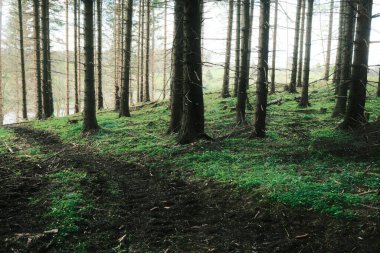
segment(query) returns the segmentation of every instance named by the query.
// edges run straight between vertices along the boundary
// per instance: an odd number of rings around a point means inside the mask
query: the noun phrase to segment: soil
[[[0,245],[1,252],[72,252],[78,242],[86,242],[88,252],[152,252],[380,252],[380,235],[378,218],[359,218],[355,220],[337,219],[300,208],[294,208],[265,201],[254,193],[237,191],[231,185],[221,184],[211,181],[191,181],[173,173],[173,168],[158,171],[150,170],[141,165],[132,164],[115,157],[99,155],[92,147],[67,144],[61,142],[59,138],[49,133],[25,127],[16,127],[12,129],[17,135],[20,143],[43,146],[42,152],[55,155],[47,160],[37,161],[16,159],[14,153],[0,159],[1,183],[8,182],[6,178],[16,167],[25,174],[21,182],[10,182],[6,189],[0,191]],[[46,173],[68,167],[87,172],[90,179],[82,181],[82,186],[85,191],[85,198],[93,201],[93,208],[88,212],[78,232],[61,240],[53,240],[54,235],[44,235],[28,244],[24,237],[20,238],[16,234],[43,234],[49,221],[42,218],[46,210],[46,203],[35,203],[31,205],[29,199],[39,194],[45,194],[52,186],[40,180]]]

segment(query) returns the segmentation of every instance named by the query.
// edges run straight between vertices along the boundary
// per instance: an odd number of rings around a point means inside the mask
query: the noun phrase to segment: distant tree
[[[183,0],[175,0],[174,21],[174,32],[173,45],[172,68],[171,91],[171,117],[169,126],[168,133],[178,133],[181,128],[181,124],[183,107],[183,99],[184,95],[183,92],[184,68],[183,63],[184,59],[183,38],[183,18],[184,4]]]
[[[239,80],[237,97],[236,114],[236,122],[238,125],[245,124],[245,113],[247,97],[247,90],[249,79],[249,60],[250,48],[249,44],[250,24],[251,24],[250,19],[250,0],[243,0],[243,17],[242,19],[243,23],[241,27],[242,37],[242,51],[241,58],[240,75]]]
[[[75,95],[74,110],[75,113],[79,113],[79,81],[78,70],[79,72],[78,65],[78,47],[80,47],[80,45],[78,45],[78,19],[79,13],[78,8],[78,4],[77,0],[74,0],[74,91]]]
[[[344,1],[340,1],[340,9],[339,14],[340,12],[339,21],[339,28],[338,33],[339,31],[338,42],[337,51],[335,63],[335,69],[334,73],[333,80],[335,87],[335,94],[338,94],[338,91],[340,79],[341,63],[343,46],[342,45],[343,38],[344,20]]]
[[[140,101],[143,102],[144,100],[144,90],[145,86],[144,79],[145,75],[144,74],[146,70],[144,68],[144,62],[145,64],[144,57],[144,52],[145,40],[144,42],[145,36],[145,1],[147,0],[141,0],[141,21],[140,19],[141,25],[141,32],[140,34],[141,38],[140,45],[141,43],[140,50],[140,92],[139,97],[140,95]]]
[[[295,25],[294,44],[293,49],[292,66],[291,79],[290,81],[289,92],[294,93],[297,91],[296,88],[297,68],[298,64],[299,41],[300,33],[300,19],[301,15],[302,3],[305,0],[297,0],[297,8],[295,20]]]
[[[103,33],[102,24],[102,12],[103,14],[102,8],[103,8],[102,4],[102,0],[96,0],[97,8],[97,25],[98,31],[97,36],[98,34],[97,41],[97,52],[98,56],[97,58],[98,62],[97,63],[98,77],[97,82],[98,80],[98,94],[97,92],[98,98],[98,109],[100,110],[104,108],[103,89],[102,81],[103,83],[102,74],[102,53],[103,55],[102,47],[103,49],[102,42],[102,31]]]
[[[331,0],[330,3],[330,7],[329,26],[328,41],[326,57],[325,69],[325,73],[324,78],[327,82],[330,78],[330,61],[331,57],[332,39],[333,28],[334,10],[334,0]]]
[[[164,1],[164,55],[163,74],[163,97],[164,101],[166,99],[167,87],[167,27],[168,5],[168,1]]]
[[[267,106],[268,84],[268,63],[269,41],[269,37],[270,9],[270,0],[260,0],[260,19],[259,42],[258,72],[257,83],[257,92],[256,107],[254,123],[254,129],[253,136],[255,137],[262,138],[266,136],[266,120]]]
[[[313,20],[313,14],[314,0],[308,0],[307,24],[306,31],[305,53],[304,63],[303,76],[303,82],[301,98],[299,104],[300,107],[306,107],[310,105],[309,100],[309,96],[308,92],[309,86],[310,62],[311,48],[312,24]]]
[[[23,20],[23,16],[22,1],[18,0],[18,7],[19,27],[19,34],[20,52],[21,66],[22,86],[22,111],[23,119],[27,119],[28,118],[27,113],[27,95],[26,82],[25,63],[24,42],[24,35]]]
[[[120,116],[130,117],[129,101],[130,85],[131,60],[131,51],[132,35],[133,13],[133,0],[128,0],[127,9],[125,35],[125,44],[124,42],[125,47],[124,52],[124,75],[122,89],[121,97],[120,112]]]
[[[273,37],[272,56],[272,63],[271,82],[271,87],[270,92],[271,94],[275,93],[276,89],[275,81],[276,75],[276,63],[277,45],[277,39],[278,21],[278,9],[279,5],[278,0],[275,0],[275,9],[274,22]]]
[[[35,36],[34,43],[35,58],[36,70],[35,72],[36,76],[36,90],[37,98],[36,96],[37,103],[37,107],[36,118],[38,119],[42,119],[43,117],[43,112],[42,91],[42,87],[41,66],[41,50],[40,21],[40,0],[33,0],[33,14],[34,38]]]
[[[234,7],[234,0],[229,0],[229,7],[228,22],[227,35],[226,50],[225,57],[224,74],[223,78],[222,95],[221,93],[222,98],[225,98],[230,97],[229,87],[230,77],[230,68],[231,54],[232,34],[233,21]]]
[[[83,120],[83,131],[87,132],[98,129],[98,126],[96,118],[96,107],[95,90],[94,57],[94,0],[82,0],[84,4],[84,42],[85,64],[84,62],[85,70],[85,86]]]
[[[237,4],[236,19],[236,39],[235,44],[236,42],[235,49],[235,69],[234,88],[234,93],[233,93],[236,98],[237,95],[239,82],[240,74],[240,60],[241,40],[241,36],[240,32],[241,26],[241,1],[243,0],[237,0],[236,6]]]
[[[66,115],[69,115],[70,111],[70,72],[69,74],[70,68],[69,49],[69,1],[67,0],[65,0],[65,20],[66,26],[65,24],[66,30],[65,36],[66,54]]]
[[[149,71],[150,65],[150,42],[151,22],[151,0],[145,0],[146,2],[146,33],[145,37],[146,41],[145,46],[146,46],[145,55],[146,53],[145,62],[145,75],[144,102],[149,102],[150,100],[150,69]]]
[[[183,93],[183,113],[181,127],[178,138],[178,142],[181,144],[191,143],[201,138],[205,138],[206,136],[204,132],[204,106],[203,95],[202,72],[201,37],[202,26],[201,9],[200,7],[203,0],[184,0],[184,26],[184,41],[183,45],[184,49],[184,70]]]
[[[297,81],[297,87],[302,87],[302,82],[303,66],[304,46],[305,29],[306,9],[306,0],[304,0],[302,6],[301,24],[300,35],[300,41],[299,58],[298,62]]]
[[[350,89],[347,111],[344,122],[340,126],[345,129],[357,127],[367,122],[367,120],[364,114],[367,90],[366,91],[367,85],[368,61],[370,40],[373,0],[358,0],[357,19],[355,42],[355,46]]]
[[[343,48],[341,55],[341,66],[339,82],[338,87],[338,94],[334,111],[333,116],[343,115],[346,113],[347,101],[348,89],[350,85],[351,79],[351,70],[353,50],[353,46],[355,23],[355,13],[356,13],[354,0],[348,0],[343,3],[344,21],[344,26],[342,40],[341,44]]]

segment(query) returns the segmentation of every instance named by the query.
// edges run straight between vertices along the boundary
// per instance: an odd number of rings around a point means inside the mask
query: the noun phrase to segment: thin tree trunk
[[[167,3],[169,1],[164,1],[164,55],[163,78],[163,97],[164,101],[166,99],[167,81],[167,8],[168,10]]]
[[[79,99],[78,80],[78,5],[77,0],[74,0],[74,94],[74,101],[74,113],[79,113]]]
[[[34,44],[35,48],[36,68],[36,82],[37,98],[36,96],[37,102],[37,107],[36,118],[38,119],[42,119],[43,117],[43,112],[42,91],[42,87],[41,66],[41,50],[40,23],[40,1],[38,0],[34,0],[33,2],[34,24],[34,34],[35,40]]]
[[[312,30],[313,14],[314,0],[308,0],[308,5],[307,22],[306,37],[305,50],[305,54],[303,74],[303,82],[301,99],[299,103],[300,108],[301,107],[306,107],[310,106],[308,93],[309,85],[310,63],[311,51],[311,44]]]
[[[151,59],[150,63],[151,65],[151,98],[154,102],[155,98],[155,38],[155,17],[154,6],[152,6],[151,9],[151,15],[152,35],[151,42],[152,40]]]
[[[366,123],[368,122],[364,114],[367,90],[367,84],[368,62],[371,28],[373,0],[360,0],[358,3],[356,32],[354,57],[352,71],[352,79],[346,116],[344,121],[341,126],[343,128],[354,128]]]
[[[82,15],[81,8],[81,0],[79,0],[78,3],[78,97],[78,112],[81,111],[82,95],[82,64],[81,60],[82,56],[81,34],[81,19]]]
[[[84,4],[84,34],[85,70],[85,86],[83,120],[83,131],[87,132],[92,131],[98,129],[98,126],[96,118],[96,104],[95,91],[95,87],[94,58],[94,0],[83,0]]]
[[[246,89],[248,90],[249,88],[249,84],[250,68],[251,64],[252,46],[252,35],[253,33],[252,28],[253,24],[254,8],[254,4],[255,0],[250,0],[250,24],[249,39],[248,46],[249,50],[248,59],[248,81]]]
[[[253,136],[255,137],[262,138],[266,136],[266,122],[267,106],[268,84],[268,68],[269,36],[270,8],[270,0],[260,0],[260,26],[259,49],[258,66],[257,89],[257,95],[255,116],[254,123],[254,129]]]
[[[22,85],[22,116],[25,121],[28,117],[27,116],[27,98],[26,100],[27,94],[26,85],[25,64],[24,41],[23,28],[23,16],[22,1],[18,0],[18,7],[19,27],[19,33],[20,51],[21,65]]]
[[[241,19],[241,0],[237,0],[237,4],[236,23],[236,37],[235,56],[235,70],[234,89],[234,96],[236,97],[237,95],[239,82],[240,74],[240,57],[241,43],[240,39]]]
[[[324,78],[327,82],[329,80],[330,76],[330,64],[331,56],[332,38],[333,28],[334,10],[334,0],[331,0],[330,5],[330,11],[329,24],[329,28],[328,41],[326,58],[325,69],[325,73]]]
[[[97,67],[98,71],[98,98],[98,109],[100,110],[104,108],[103,92],[102,81],[102,0],[97,0],[97,17],[98,37],[98,44],[97,42],[98,50],[98,63]]]
[[[145,63],[145,86],[144,101],[149,103],[150,99],[150,69],[149,71],[150,65],[150,16],[151,4],[151,0],[146,0],[146,49],[145,54],[146,52]]]
[[[66,43],[65,41],[66,47],[66,115],[69,115],[70,111],[69,109],[70,105],[69,106],[70,101],[70,97],[69,99],[70,93],[70,89],[69,70],[69,21],[68,17],[69,11],[69,7],[68,0],[65,0],[65,11],[66,29]]]
[[[236,123],[239,125],[246,123],[245,118],[245,114],[247,95],[247,90],[249,78],[249,54],[250,49],[249,44],[250,22],[250,0],[243,0],[243,19],[242,17],[243,23],[241,28],[242,36],[242,52],[240,74],[240,78],[238,86],[237,102],[236,111]]]
[[[202,66],[201,37],[202,27],[201,8],[200,8],[202,0],[185,0],[184,3],[184,60],[184,72],[183,91],[184,95],[183,108],[183,112],[181,128],[178,138],[178,142],[181,144],[191,143],[201,138],[205,138],[204,127],[204,109],[202,77]]]
[[[142,4],[141,13],[141,45],[140,50],[141,48],[140,61],[140,94],[139,94],[141,103],[143,100],[144,102],[144,89],[145,85],[144,80],[144,49],[145,29],[145,25],[144,27],[145,21],[145,1],[147,0],[141,0]]]
[[[300,31],[299,33],[300,27],[300,20],[302,5],[302,1],[304,0],[297,0],[297,7],[296,16],[295,27],[294,44],[293,49],[292,66],[291,79],[290,81],[289,92],[293,93],[297,92],[296,85],[297,74],[297,70],[299,46],[299,41]]]
[[[137,55],[137,75],[136,80],[137,78],[137,82],[136,95],[137,93],[136,100],[137,102],[141,102],[140,97],[140,76],[141,70],[140,66],[141,66],[140,62],[141,58],[140,56],[141,52],[141,38],[142,20],[141,22],[142,14],[142,1],[140,1],[139,8],[139,13],[138,32],[138,36]],[[165,2],[166,4],[166,1]]]
[[[302,83],[303,65],[304,47],[305,28],[306,10],[306,5],[307,1],[305,0],[303,2],[301,20],[301,27],[300,34],[301,32],[300,45],[299,58],[297,76],[297,87],[302,87]]]
[[[181,124],[183,105],[183,98],[184,96],[183,91],[184,69],[183,62],[184,58],[183,39],[183,18],[184,12],[183,0],[175,0],[174,23],[173,55],[172,71],[171,88],[171,117],[169,126],[168,133],[178,133],[181,128]]]
[[[3,1],[0,1],[0,126],[4,125],[3,124],[4,119],[3,104],[3,93],[2,70],[2,39],[1,41],[2,35],[2,20],[3,12],[2,14],[3,8]]]
[[[343,115],[346,113],[348,89],[350,85],[351,79],[351,70],[353,50],[354,31],[355,25],[355,11],[354,7],[355,5],[354,0],[347,0],[343,3],[344,5],[344,11],[345,15],[344,22],[344,26],[342,46],[344,47],[342,51],[341,70],[338,93],[336,104],[333,116]]]
[[[125,37],[124,63],[124,75],[122,89],[121,98],[120,113],[120,117],[130,117],[129,101],[130,83],[131,61],[131,45],[132,41],[133,7],[133,0],[128,0],[126,20]]]
[[[344,20],[344,10],[343,5],[344,7],[344,2],[342,1],[340,1],[340,12],[339,25],[339,29],[338,44],[336,57],[335,66],[335,70],[333,79],[335,86],[335,94],[338,94],[339,84],[340,79],[341,63],[341,58],[343,48],[342,45],[343,36]]]
[[[234,7],[234,0],[229,0],[229,8],[228,23],[227,34],[226,51],[225,60],[224,71],[223,84],[221,97],[224,98],[230,97],[229,87],[230,77],[230,66],[231,54],[232,34],[233,21]]]
[[[276,63],[277,45],[277,39],[278,21],[278,7],[279,5],[278,0],[275,0],[275,7],[274,26],[273,37],[272,56],[272,63],[271,82],[271,87],[270,92],[271,94],[275,93],[276,89],[276,84],[275,80],[276,76]]]

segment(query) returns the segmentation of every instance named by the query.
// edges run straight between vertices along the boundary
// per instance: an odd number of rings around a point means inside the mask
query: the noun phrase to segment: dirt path
[[[12,129],[25,143],[42,146],[42,152],[55,155],[42,162],[38,167],[58,169],[68,167],[87,172],[92,180],[82,182],[86,198],[94,202],[93,207],[86,214],[86,221],[81,224],[79,232],[63,241],[44,248],[48,252],[70,250],[70,243],[85,242],[88,252],[113,252],[117,249],[127,252],[380,252],[379,222],[374,220],[356,221],[338,220],[301,209],[295,209],[276,204],[265,203],[257,197],[247,193],[237,193],[232,187],[211,182],[188,182],[178,177],[168,176],[170,171],[151,171],[112,157],[99,156],[88,147],[65,144],[52,134],[24,127],[16,127]],[[38,221],[38,214],[31,212],[25,218]],[[6,230],[1,227],[5,234],[14,233],[16,230]],[[24,166],[35,166],[34,161]],[[40,185],[36,193],[43,190]],[[26,208],[25,204],[19,208]]]

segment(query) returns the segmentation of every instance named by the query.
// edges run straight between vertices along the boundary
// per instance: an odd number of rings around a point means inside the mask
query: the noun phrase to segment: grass
[[[171,168],[172,170],[183,171],[184,176],[192,171],[193,179],[211,178],[218,181],[235,185],[237,189],[254,192],[265,198],[292,206],[301,206],[338,217],[354,217],[360,215],[378,215],[377,209],[363,211],[363,206],[376,206],[380,199],[376,194],[360,194],[367,191],[379,189],[380,177],[377,173],[365,174],[369,167],[373,171],[380,171],[380,156],[361,160],[335,155],[319,145],[320,142],[333,142],[338,146],[343,146],[353,138],[350,133],[344,132],[335,128],[341,119],[330,117],[335,103],[329,98],[334,96],[328,88],[316,86],[311,92],[310,99],[312,107],[304,109],[298,108],[293,95],[278,93],[270,96],[269,101],[281,98],[285,101],[282,105],[271,105],[268,111],[268,138],[261,140],[247,138],[248,134],[220,139],[212,143],[203,141],[191,145],[181,146],[176,144],[175,136],[165,135],[170,113],[167,103],[162,103],[158,106],[149,105],[141,110],[133,112],[131,118],[119,118],[116,113],[104,112],[98,114],[98,120],[101,130],[92,136],[81,135],[81,124],[69,124],[67,118],[58,118],[45,121],[33,121],[33,127],[56,132],[64,141],[82,144],[89,144],[103,154],[113,154],[132,162],[142,162],[151,169]],[[228,108],[235,106],[235,98],[220,99],[217,94],[205,95],[206,132],[214,138],[226,136],[235,130],[235,113]],[[380,99],[370,96],[366,108],[373,115],[380,115]],[[248,122],[252,121],[253,112],[249,109]],[[327,113],[321,113],[319,108],[327,108]],[[254,104],[254,98],[251,94],[249,103]],[[69,117],[81,118],[77,115]]]

